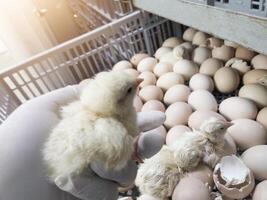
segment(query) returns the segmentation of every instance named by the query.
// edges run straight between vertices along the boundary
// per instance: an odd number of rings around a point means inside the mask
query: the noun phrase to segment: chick
[[[188,169],[188,170],[192,169],[198,165],[201,160],[208,165],[213,168],[217,163],[220,159],[223,154],[224,138],[225,133],[227,128],[232,125],[232,124],[223,120],[215,118],[211,118],[203,122],[201,126],[199,131],[194,130],[185,134],[171,146],[174,152],[174,158],[178,166],[179,166],[184,170]]]
[[[53,182],[57,177],[67,176],[70,174],[79,174],[94,161],[102,161],[106,169],[119,170],[125,167],[131,157],[134,150],[134,137],[138,135],[138,130],[136,122],[136,113],[133,105],[133,101],[138,83],[136,79],[126,73],[119,71],[113,71],[109,72],[101,72],[93,79],[89,83],[83,90],[79,100],[72,103],[62,108],[62,119],[52,131],[49,136],[44,146],[43,153],[43,159],[48,169],[48,175]]]

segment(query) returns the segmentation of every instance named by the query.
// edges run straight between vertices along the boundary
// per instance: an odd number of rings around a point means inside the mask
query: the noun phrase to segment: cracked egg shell
[[[175,47],[174,46],[173,52],[174,56],[178,58],[179,59],[190,59],[190,54],[189,50],[188,50],[184,47],[180,45],[179,45]]]
[[[140,63],[139,62],[145,58],[149,57],[149,55],[145,53],[137,53],[139,54],[135,54],[130,60],[131,63],[135,66],[136,66]]]
[[[185,80],[189,80],[194,74],[198,73],[199,69],[198,65],[195,63],[189,60],[184,59],[180,59],[182,60],[177,61],[174,66],[173,69],[174,72],[179,74],[183,75],[183,76]]]
[[[247,62],[242,60],[238,58],[233,58],[229,60],[228,60],[225,65],[227,67],[231,67],[235,69],[239,72],[240,75],[242,75],[249,71],[251,68],[247,63]]]
[[[125,60],[122,60],[118,62],[114,65],[112,70],[116,71],[119,70],[129,69],[133,67],[131,63],[129,61]]]
[[[235,53],[235,52],[234,48],[227,46],[223,45],[223,46],[215,48],[212,51],[212,57],[219,59],[225,62],[226,62],[233,57],[234,57]]]
[[[260,54],[258,55],[253,58],[251,62],[254,69],[267,69],[267,56],[262,54]]]
[[[248,61],[252,61],[251,60],[256,54],[255,52],[247,48],[240,46],[238,47],[237,48],[235,53],[235,57],[238,58]]]
[[[157,50],[154,55],[155,57],[155,58],[159,59],[165,54],[169,52],[172,52],[172,48],[168,47],[161,47],[158,49]]]
[[[140,88],[143,88],[144,86],[151,85],[155,85],[157,80],[155,76],[152,72],[148,71],[145,71],[141,73],[138,77],[139,78],[143,79],[143,80],[139,85]]]
[[[234,199],[242,199],[248,196],[252,191],[255,185],[255,182],[253,174],[251,170],[246,166],[242,160],[237,157],[233,155],[234,156],[226,156],[222,158],[220,162],[216,165],[213,173],[213,177],[215,184],[217,188],[221,193],[227,197]]]
[[[165,112],[165,108],[164,104],[160,101],[156,100],[150,100],[146,102],[143,106],[141,111],[149,111],[154,110],[158,111]]]
[[[152,72],[154,68],[154,67],[157,63],[157,59],[152,57],[148,57],[143,59],[138,63],[137,68],[137,69],[139,72],[150,71]]]
[[[193,75],[190,80],[189,83],[190,88],[193,90],[203,89],[211,92],[214,90],[214,83],[212,78],[207,75],[199,73],[198,73],[194,75]]]
[[[263,181],[258,184],[257,185],[255,188],[252,198],[252,200],[266,200],[267,198],[267,180]]]
[[[185,85],[181,84],[177,84],[168,89],[165,93],[164,98],[163,100],[165,104],[169,105],[176,102],[180,101],[187,102],[188,98],[189,94],[190,96],[191,91],[189,87]]]
[[[200,65],[206,60],[207,60],[207,59],[212,57],[211,50],[205,47],[199,47],[195,49],[194,50],[192,56],[192,60],[196,63]]]
[[[175,37],[171,37],[167,39],[163,42],[162,47],[167,47],[174,48],[174,47],[179,45],[180,44],[184,42],[181,38]]]
[[[158,87],[153,85],[149,85],[144,87],[139,91],[139,97],[145,102],[151,100],[157,100],[161,101],[163,98],[163,94],[162,90]]]
[[[259,79],[265,77],[263,76],[267,76],[267,70],[261,69],[253,69],[255,70],[251,70],[244,74],[243,79],[243,83],[246,84],[258,83]]]
[[[168,131],[166,138],[166,145],[170,146],[171,145],[184,134],[187,132],[190,132],[191,130],[190,128],[184,125],[177,125],[173,127]]]
[[[210,58],[206,60],[201,64],[199,72],[203,74],[209,75],[209,76],[213,77],[217,70],[221,68],[222,66],[223,68],[223,62],[215,58]]]
[[[216,112],[218,107],[217,101],[216,100],[212,93],[208,92],[210,91],[202,90],[202,89],[200,90],[196,90],[191,93],[188,98],[188,104],[190,104],[192,106],[193,110],[211,110]]]
[[[219,47],[223,45],[223,40],[219,39],[220,38],[211,37],[206,40],[206,45],[208,48],[212,48]]]
[[[209,37],[209,35],[203,32],[199,31],[195,33],[193,38],[192,43],[195,45],[200,45],[198,46],[202,45],[205,45],[206,41]]]
[[[186,29],[183,34],[183,38],[186,42],[187,41],[191,42],[193,40],[194,36],[198,31],[195,29],[190,27]]]
[[[173,86],[177,84],[184,84],[184,80],[183,76],[177,73],[173,72],[170,72],[166,73],[159,77],[159,78],[156,83],[156,85],[160,88],[165,92],[166,91]]]
[[[162,75],[173,71],[173,67],[172,64],[163,62],[160,62],[156,64],[153,70],[154,74],[158,77],[162,76]]]

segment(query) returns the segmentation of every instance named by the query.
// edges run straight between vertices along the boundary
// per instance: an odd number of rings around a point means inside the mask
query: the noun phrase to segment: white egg
[[[177,61],[174,66],[173,71],[179,74],[183,75],[184,79],[187,80],[188,80],[195,74],[199,71],[199,68],[197,64],[189,60],[184,59]]]
[[[165,94],[163,100],[165,104],[169,105],[179,101],[187,102],[188,98],[189,94],[190,96],[191,91],[189,87],[185,85],[181,84],[177,84],[168,89]]]
[[[121,60],[123,61],[120,61],[113,66],[113,70],[121,70],[128,69],[133,67],[131,63],[130,62],[126,60]]]
[[[200,31],[199,31],[195,33],[193,38],[192,43],[195,45],[205,45],[206,43],[206,41],[209,37],[209,35]]]
[[[175,37],[171,37],[167,39],[163,42],[162,47],[168,47],[172,48],[184,42],[183,41],[181,38]]]
[[[155,55],[155,58],[159,59],[165,54],[169,52],[172,52],[172,48],[168,47],[159,47],[161,48],[157,49],[157,52],[156,50],[154,57]]]
[[[207,75],[198,73],[194,75],[190,78],[189,85],[192,90],[196,90],[200,89],[207,90],[211,92],[214,90],[214,83],[212,79]]]
[[[213,77],[216,72],[219,68],[223,67],[223,62],[215,58],[210,58],[206,60],[201,64],[199,72],[203,74],[209,75],[209,76]]]
[[[183,39],[186,41],[190,41],[191,42],[193,40],[194,36],[197,32],[197,30],[193,28],[190,27],[186,29],[183,34]]]
[[[168,63],[160,62],[156,64],[153,70],[154,74],[158,77],[162,76],[162,75],[173,71],[173,67],[172,64]]]
[[[211,50],[205,47],[199,47],[197,48],[193,51],[192,60],[196,63],[200,65],[206,60],[207,60],[207,59],[212,57]]]
[[[153,85],[149,85],[144,87],[139,91],[139,95],[141,99],[145,102],[151,100],[157,100],[161,101],[163,98],[163,94],[162,90],[158,87]]]
[[[163,103],[157,100],[151,100],[147,101],[144,105],[143,104],[142,111],[148,111],[155,110],[163,112],[165,112],[165,107]]]
[[[205,90],[195,90],[189,95],[188,99],[188,103],[192,106],[193,110],[208,110],[217,111],[218,104],[217,103],[215,97],[209,92]]]
[[[143,79],[143,80],[139,85],[139,87],[143,88],[144,86],[151,85],[155,85],[157,80],[155,76],[152,72],[148,71],[145,71],[143,72],[137,77]]]
[[[139,72],[150,71],[152,72],[154,68],[154,67],[157,63],[157,59],[156,59],[152,57],[148,57],[143,59],[142,59],[137,66],[137,69]]]
[[[167,73],[166,73],[159,77],[159,79],[157,81],[156,85],[162,89],[164,91],[166,91],[171,87],[177,84],[184,84],[184,80],[183,76],[174,72],[169,72]]]
[[[172,127],[168,132],[166,138],[166,145],[170,145],[174,143],[177,140],[184,134],[186,134],[186,132],[190,132],[191,130],[190,128],[184,125],[179,125]]]
[[[140,53],[136,54],[133,56],[132,57],[130,60],[131,63],[135,66],[137,66],[141,60],[143,60],[145,58],[149,57],[149,55],[145,53]]]

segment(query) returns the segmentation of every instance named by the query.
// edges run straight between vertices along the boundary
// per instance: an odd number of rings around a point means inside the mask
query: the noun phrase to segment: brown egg
[[[192,76],[198,72],[199,68],[197,64],[189,60],[184,59],[180,59],[182,60],[177,61],[174,66],[173,69],[174,72],[179,74],[183,75],[183,76],[185,80],[189,80]]]
[[[235,53],[235,50],[231,47],[223,45],[223,46],[215,48],[212,51],[212,57],[215,58],[219,59],[225,62],[226,62],[233,57],[234,57]]]
[[[252,200],[266,200],[267,198],[267,180],[263,181],[258,184],[257,185],[255,188],[252,198]]]
[[[145,53],[137,53],[139,54],[135,54],[130,60],[131,63],[135,66],[137,66],[142,59],[149,57],[149,55]]]
[[[137,69],[139,72],[150,71],[152,72],[154,68],[154,67],[157,63],[157,59],[156,59],[152,57],[148,57],[143,59],[142,59],[137,66]]]
[[[125,72],[130,75],[131,75],[136,78],[139,76],[139,72],[136,70],[131,68],[129,69],[124,69],[124,73]]]
[[[212,78],[205,74],[198,73],[194,75],[190,78],[189,85],[192,90],[196,90],[201,89],[206,90],[212,92],[214,89],[214,83]]]
[[[189,95],[188,100],[188,104],[192,106],[193,110],[208,110],[217,111],[217,109],[218,105],[216,100],[214,96],[209,92],[205,90],[195,90]]]
[[[153,85],[149,85],[144,87],[140,90],[139,94],[140,98],[145,102],[151,100],[157,100],[161,101],[163,98],[163,94],[162,90],[158,87]]]
[[[244,61],[238,58],[233,58],[229,60],[228,60],[225,65],[227,67],[231,67],[237,70],[238,71],[240,75],[242,75],[249,71],[251,68],[246,61]]]
[[[143,104],[142,111],[148,111],[155,110],[163,112],[165,112],[165,108],[164,104],[157,100],[151,100],[147,101],[144,105]]]
[[[201,180],[191,177],[185,177],[184,179],[183,177],[175,188],[172,196],[172,200],[196,200],[197,197],[197,200],[211,200],[210,193],[209,189],[205,185]]]
[[[248,85],[244,85],[239,91],[239,96],[242,97],[249,99],[255,102],[259,108],[262,108],[267,106],[267,88],[259,84],[246,84]]]
[[[112,70],[121,70],[128,69],[133,67],[131,63],[130,62],[126,60],[121,60],[123,61],[120,61],[114,65]]]
[[[159,79],[157,81],[156,85],[161,88],[164,92],[168,90],[171,87],[177,84],[184,84],[184,80],[183,76],[174,72],[169,72],[167,73],[166,73],[159,77]]]
[[[168,128],[175,127],[173,126],[180,125],[186,125],[189,117],[191,115],[192,111],[192,110],[191,106],[186,103],[182,102],[176,102],[168,107],[165,113],[166,115],[166,119],[164,123],[164,125]]]
[[[256,56],[251,60],[253,61],[251,61],[253,68],[258,69],[267,69],[267,56],[262,54],[260,54]]]
[[[227,129],[227,131],[234,140],[240,150],[245,150],[253,146],[265,144],[267,141],[267,133],[264,127],[259,123],[255,121],[248,119],[237,119],[232,121],[233,125]]]
[[[156,50],[154,57],[155,55],[155,58],[159,59],[165,54],[169,52],[172,52],[172,48],[168,47],[159,47],[161,48],[157,49],[157,52]]]
[[[188,123],[189,127],[193,128],[194,129],[199,129],[202,123],[207,119],[213,117],[218,119],[225,120],[225,118],[221,115],[213,111],[207,110],[209,111],[204,110],[206,111],[200,110],[195,111],[193,114],[191,114],[188,120]]]
[[[152,72],[148,71],[145,71],[141,73],[138,77],[139,78],[143,79],[143,80],[139,85],[140,88],[143,88],[144,86],[151,85],[155,85],[157,80],[155,76]]]
[[[181,84],[177,84],[168,89],[165,94],[163,100],[165,104],[169,105],[179,101],[187,102],[188,98],[189,94],[190,96],[191,91],[189,87],[185,85]]]
[[[195,45],[205,45],[206,41],[209,37],[209,35],[200,31],[199,31],[195,33],[193,38],[192,43]]]
[[[203,74],[209,75],[209,76],[213,77],[215,73],[219,68],[223,67],[223,62],[215,58],[210,58],[206,60],[201,64],[199,72]]]
[[[166,138],[166,145],[170,145],[172,144],[180,138],[178,137],[180,137],[187,132],[190,132],[191,130],[190,128],[184,125],[177,125],[173,127],[168,131]]]
[[[235,56],[237,58],[239,58],[247,61],[251,61],[251,59],[257,54],[254,51],[250,50],[247,48],[240,46],[236,49]]]
[[[267,107],[264,107],[264,108],[260,110],[257,116],[256,120],[264,126],[267,131]]]
[[[169,72],[172,72],[173,71],[173,67],[172,64],[168,63],[160,62],[161,63],[157,63],[154,68],[153,70],[154,74],[158,77],[163,76],[161,75],[165,74]]]
[[[257,180],[267,180],[267,145],[257,145],[259,146],[255,146],[248,149],[241,155],[242,160],[243,160],[247,167],[249,167],[252,172]]]
[[[237,70],[227,67],[223,67],[216,71],[214,78],[215,85],[218,91],[225,94],[230,93],[234,91],[238,88],[240,81],[239,72],[238,74]]]
[[[136,112],[140,112],[142,108],[143,104],[141,98],[139,96],[135,96],[133,103],[134,109],[135,107]]]
[[[211,52],[211,50],[205,47],[199,47],[197,48],[193,51],[192,60],[196,63],[200,65],[206,60],[207,60],[207,59],[212,57]]]
[[[193,40],[194,36],[197,32],[197,30],[193,28],[190,27],[186,29],[183,34],[183,38],[186,42],[187,41],[191,42]]]
[[[181,38],[175,37],[171,37],[167,39],[163,42],[162,47],[167,47],[174,48],[174,47],[179,45],[180,44],[184,42]]]
[[[223,45],[223,40],[219,39],[220,38],[211,37],[206,40],[206,45],[207,47],[212,49],[216,47],[219,47]]]
[[[261,69],[253,69],[255,70],[248,71],[248,72],[244,74],[243,79],[243,83],[246,84],[258,83],[259,79],[265,76],[267,76],[267,70]]]

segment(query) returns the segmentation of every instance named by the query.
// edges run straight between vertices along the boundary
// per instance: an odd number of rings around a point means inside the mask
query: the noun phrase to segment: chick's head
[[[102,72],[96,75],[96,76],[83,90],[80,98],[83,105],[91,111],[96,113],[100,115],[110,116],[115,115],[119,115],[123,117],[125,115],[133,110],[133,100],[137,89],[138,81],[132,76],[122,71],[110,71],[108,72]]]
[[[200,131],[212,142],[214,143],[218,143],[224,140],[224,136],[226,132],[227,128],[229,128],[233,124],[224,120],[212,117],[204,121],[200,127]]]

